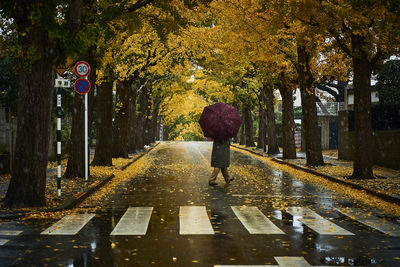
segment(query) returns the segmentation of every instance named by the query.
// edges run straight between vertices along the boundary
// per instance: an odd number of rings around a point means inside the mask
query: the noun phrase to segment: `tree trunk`
[[[295,136],[294,138],[295,132],[294,114],[293,105],[293,91],[284,84],[283,79],[282,82],[279,86],[279,90],[282,98],[282,137],[283,159],[296,159],[296,151]]]
[[[133,82],[130,87],[129,90],[129,122],[128,120],[129,127],[128,142],[129,148],[129,152],[131,153],[135,153],[136,151],[136,141],[137,115],[136,109],[137,95],[137,90],[138,90],[136,82],[133,78]]]
[[[75,93],[74,99],[74,103],[72,115],[72,123],[69,148],[69,153],[67,167],[65,172],[64,177],[67,178],[85,177],[85,163],[84,128],[84,96],[79,94]]]
[[[136,122],[137,122],[136,133],[136,144],[138,149],[142,149],[144,146],[146,141],[145,138],[146,124],[147,98],[147,91],[146,87],[142,87],[142,91],[139,92],[139,110],[138,110]]]
[[[96,103],[97,117],[96,132],[97,140],[94,158],[92,164],[96,166],[112,166],[112,118],[113,96],[112,91],[113,85],[113,81],[105,81],[99,86],[98,86]]]
[[[239,143],[240,145],[244,145],[246,144],[245,131],[245,127],[243,122],[239,130],[239,136],[240,134]],[[243,113],[243,117],[244,119],[244,115]]]
[[[353,170],[352,179],[370,179],[374,178],[373,171],[372,135],[371,114],[371,95],[370,82],[372,70],[368,61],[368,58],[363,51],[364,47],[364,42],[362,41],[362,37],[356,36],[352,36],[353,59],[354,79],[353,77],[354,95],[354,120],[355,126],[354,137],[355,147],[353,163]]]
[[[243,111],[244,115],[244,119],[245,135],[245,145],[248,147],[253,147],[255,146],[254,142],[253,133],[253,123],[251,115],[251,111],[249,108],[245,107]]]
[[[54,84],[56,61],[57,57],[48,51],[54,51],[53,43],[49,38],[47,31],[41,27],[34,27],[24,36],[20,36],[19,41],[22,51],[27,53],[28,49],[34,47],[35,50],[41,57],[32,63],[32,70],[26,70],[26,66],[20,63],[19,82],[18,111],[17,131],[15,151],[13,159],[10,183],[4,201],[5,205],[9,207],[21,207],[44,206],[46,203],[45,193],[46,181],[46,173],[49,144],[49,126],[51,122],[51,118],[54,88]]]
[[[263,149],[264,152],[266,152],[266,121],[265,116],[266,118],[265,110],[264,108],[265,104],[263,100],[260,100],[259,111],[259,126],[258,137],[257,148]]]
[[[322,154],[321,145],[318,127],[318,122],[314,91],[312,87],[313,83],[313,77],[310,68],[310,64],[311,56],[304,44],[298,44],[297,48],[298,56],[298,63],[299,85],[301,94],[302,110],[302,122],[305,132],[305,138],[306,156],[307,166],[317,166],[324,165]]]
[[[75,93],[74,99],[74,103],[72,121],[72,125],[70,137],[71,142],[69,149],[69,154],[67,166],[64,177],[70,179],[78,177],[85,177],[85,154],[84,119],[84,96],[79,94]],[[96,62],[93,55],[89,52],[87,58],[85,58],[91,67],[91,72],[88,78],[92,87],[88,93],[88,138],[89,138],[92,126],[92,116],[94,96],[96,76]],[[88,168],[88,175],[90,175],[90,168]],[[88,159],[88,163],[91,161]]]
[[[150,117],[152,109],[152,106],[150,96],[150,90],[146,90],[146,92],[144,100],[144,130],[143,134],[144,138],[144,145],[148,145],[152,142],[151,137],[151,121]]]
[[[52,109],[51,116],[51,122],[49,125],[49,141],[48,160],[51,161],[55,161],[57,156],[56,147],[56,142],[53,141],[55,141],[56,127],[54,127],[56,122],[56,115],[54,111]]]
[[[117,86],[116,99],[116,110],[114,123],[113,140],[113,157],[121,157],[128,158],[128,139],[129,117],[129,92],[131,85],[131,80],[120,82]]]
[[[156,140],[157,132],[157,125],[159,120],[158,119],[160,103],[161,103],[161,99],[159,97],[155,97],[153,105],[152,115],[151,116],[150,131],[151,143],[155,141]]]
[[[275,117],[274,110],[274,101],[273,88],[269,86],[265,85],[264,84],[263,91],[265,95],[266,106],[267,128],[267,141],[268,149],[267,154],[271,155],[273,154],[277,154],[281,151],[279,151],[279,147],[277,142],[276,133]]]

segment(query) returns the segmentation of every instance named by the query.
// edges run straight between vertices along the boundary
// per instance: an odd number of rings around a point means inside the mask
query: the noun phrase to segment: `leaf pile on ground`
[[[268,165],[272,167],[277,171],[283,171],[283,173],[286,173],[308,182],[312,184],[317,184],[340,195],[348,196],[355,201],[355,206],[358,205],[357,201],[379,209],[386,213],[391,214],[396,216],[400,216],[400,205],[399,205],[382,200],[382,199],[369,194],[365,190],[360,190],[344,185],[334,182],[328,180],[322,177],[304,172],[304,171],[296,169],[292,167],[274,162],[271,158],[261,157],[259,158]],[[250,152],[243,152],[243,149],[238,151],[252,155]],[[333,167],[328,165],[321,168],[328,168]]]
[[[89,188],[94,182],[99,181],[113,174],[122,172],[121,168],[134,160],[141,154],[137,154],[128,158],[113,158],[112,161],[113,165],[105,167],[101,166],[90,166],[90,176],[87,182],[83,177],[77,177],[73,179],[67,179],[63,177],[61,179],[61,197],[57,197],[57,176],[56,178],[57,162],[48,162],[48,170],[51,174],[47,176],[45,196],[46,198],[46,207],[29,208],[9,209],[1,206],[0,209],[6,212],[21,213],[29,212],[32,213],[28,218],[36,218],[49,217],[49,212],[44,211],[47,209],[57,207],[68,198],[78,193],[83,192]],[[0,176],[0,185],[5,189],[4,194],[11,177],[10,174],[4,174]],[[65,172],[68,159],[63,159],[61,162],[62,175]],[[63,216],[64,212],[55,212],[51,217],[56,217]],[[4,196],[0,197],[4,199]]]
[[[79,213],[80,211],[87,212],[95,211],[98,207],[98,203],[101,203],[106,200],[111,196],[122,186],[139,175],[140,174],[145,172],[153,163],[153,159],[150,155],[146,155],[136,161],[124,170],[118,169],[113,169],[114,178],[104,186],[96,191],[79,205],[71,212],[75,213]]]

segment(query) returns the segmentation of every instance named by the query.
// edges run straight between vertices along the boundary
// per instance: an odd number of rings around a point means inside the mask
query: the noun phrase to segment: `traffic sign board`
[[[83,78],[80,78],[76,80],[74,87],[76,92],[82,95],[86,94],[90,89],[90,83],[87,79]]]
[[[64,63],[57,66],[56,69],[57,75],[58,73],[61,77],[67,69],[71,67],[75,60],[70,57],[67,57]]]
[[[83,61],[78,61],[75,65],[74,70],[76,75],[80,77],[85,77],[89,75],[90,73],[90,66],[87,62]]]

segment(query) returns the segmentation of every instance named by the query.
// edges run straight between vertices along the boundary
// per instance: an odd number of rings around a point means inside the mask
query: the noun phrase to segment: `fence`
[[[374,164],[396,169],[400,169],[400,159],[399,155],[400,151],[400,128],[398,129],[375,131],[374,130],[371,144],[373,151],[373,156]],[[354,132],[349,129],[350,124],[351,112],[350,110],[340,112],[339,117],[339,146],[338,150],[339,154],[339,159],[353,160],[355,148],[354,136]]]
[[[328,102],[324,103],[320,102],[316,102],[317,111],[317,115],[320,116],[338,116],[338,112],[344,110],[345,108],[344,102]]]
[[[372,127],[373,131],[377,131],[390,130],[400,129],[400,104],[395,105],[376,105],[371,107],[371,117]],[[349,131],[354,131],[354,111],[349,110]]]

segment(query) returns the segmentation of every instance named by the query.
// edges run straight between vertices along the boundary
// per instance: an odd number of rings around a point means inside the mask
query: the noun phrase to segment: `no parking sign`
[[[90,89],[90,82],[85,78],[80,78],[76,80],[74,87],[76,92],[82,95],[86,94]]]

